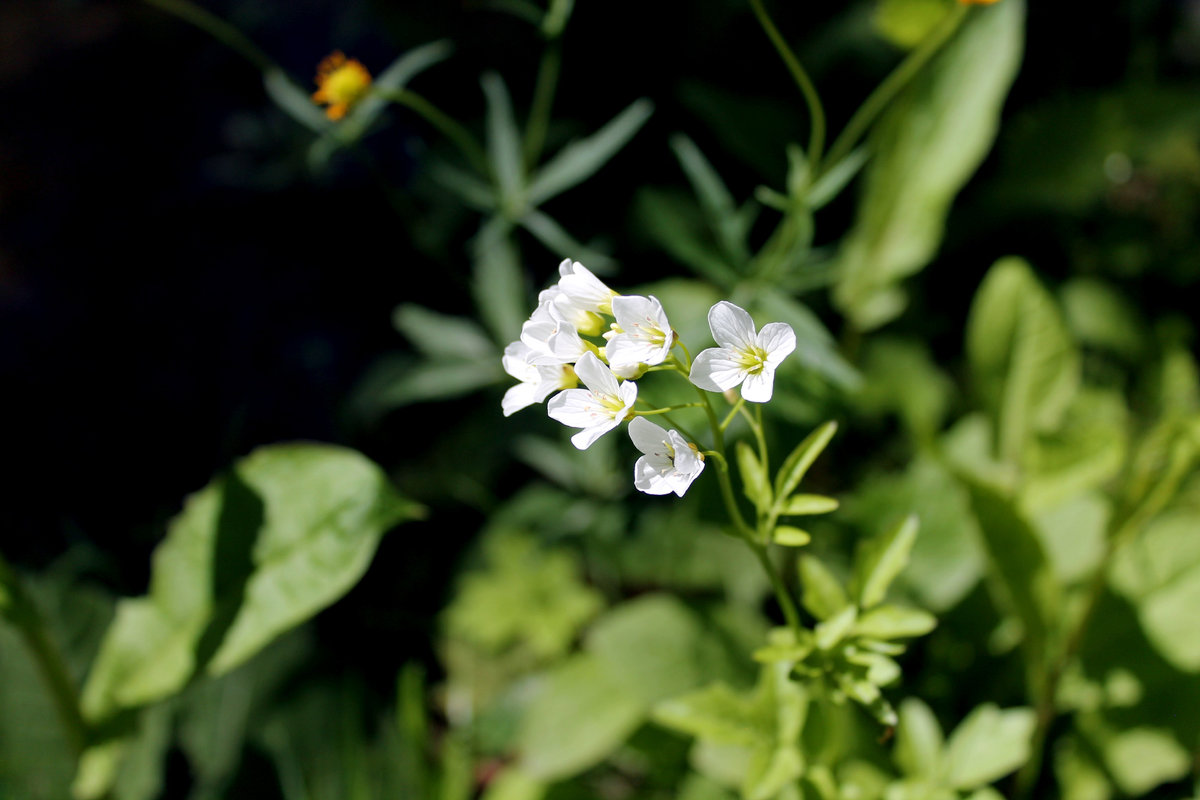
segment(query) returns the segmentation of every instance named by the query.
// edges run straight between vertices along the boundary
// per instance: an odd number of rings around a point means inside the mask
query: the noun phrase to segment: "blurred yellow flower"
[[[341,51],[335,51],[319,63],[315,81],[318,87],[312,96],[313,101],[319,104],[327,105],[326,114],[330,120],[338,120],[345,116],[349,109],[366,95],[372,82],[371,75],[361,62],[355,59],[347,59]]]

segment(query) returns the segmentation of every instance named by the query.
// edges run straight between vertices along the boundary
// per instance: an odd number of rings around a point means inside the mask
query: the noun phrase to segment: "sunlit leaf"
[[[958,726],[950,736],[946,746],[947,779],[950,785],[958,789],[969,790],[991,782],[1017,769],[1029,758],[1032,738],[1036,720],[1032,708],[1015,708],[1002,710],[990,703],[975,708]]]
[[[864,609],[872,608],[883,600],[892,582],[908,564],[909,555],[917,538],[919,523],[916,517],[910,515],[881,536],[864,543],[855,558],[855,584],[859,606]]]

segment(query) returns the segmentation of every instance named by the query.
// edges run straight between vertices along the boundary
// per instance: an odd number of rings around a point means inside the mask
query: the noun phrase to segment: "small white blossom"
[[[556,286],[541,292],[538,307],[527,321],[523,324],[520,339],[534,354],[528,359],[531,364],[558,364],[573,363],[589,349],[574,326],[564,319],[553,302],[560,293]]]
[[[693,363],[689,378],[693,384],[708,391],[723,392],[742,383],[742,397],[747,401],[760,403],[769,401],[772,395],[774,374],[778,365],[796,348],[796,338],[791,326],[781,322],[769,323],[756,333],[752,318],[745,310],[727,301],[720,301],[711,308],[708,316],[712,336],[721,347],[706,349],[698,355]]]
[[[635,417],[630,423],[628,428],[630,437],[634,444],[644,455],[636,462],[634,472],[635,487],[646,494],[663,495],[672,492],[681,497],[704,469],[703,456],[675,430],[668,431],[642,417]]]
[[[603,316],[612,314],[612,299],[617,295],[582,264],[566,259],[559,265],[560,279],[555,288],[559,291],[553,298],[553,302],[562,319],[569,323],[579,332],[585,335],[597,335],[603,330],[605,322]]]
[[[548,404],[549,417],[569,426],[583,429],[570,439],[578,449],[586,449],[603,434],[613,429],[632,415],[632,409],[637,397],[637,385],[631,381],[620,383],[610,369],[591,351],[583,355],[575,365],[574,370],[587,389],[569,389],[555,396]]]
[[[612,298],[611,307],[616,320],[614,331],[604,334],[607,339],[606,356],[615,373],[621,375],[631,369],[637,371],[642,364],[651,366],[660,364],[669,357],[674,341],[674,333],[661,304],[656,298],[633,295]]]
[[[554,392],[576,386],[578,382],[570,364],[535,364],[536,353],[523,342],[517,341],[506,346],[502,360],[503,368],[508,374],[522,382],[509,388],[502,399],[502,411],[506,417],[530,405],[543,402]]]

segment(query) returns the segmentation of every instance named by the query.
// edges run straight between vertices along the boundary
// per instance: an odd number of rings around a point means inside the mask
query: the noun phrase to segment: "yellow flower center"
[[[758,374],[762,372],[769,354],[765,350],[759,347],[754,347],[750,349],[738,351],[738,363],[750,374]]]

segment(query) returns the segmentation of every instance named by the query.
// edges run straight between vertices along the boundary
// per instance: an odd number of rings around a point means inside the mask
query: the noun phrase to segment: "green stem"
[[[490,175],[485,154],[465,127],[421,96],[410,90],[403,88],[391,90],[375,90],[376,94],[393,102],[411,109],[440,131],[456,145],[476,170],[485,176]]]
[[[538,162],[544,145],[561,66],[561,47],[560,40],[556,39],[547,44],[541,60],[524,141],[524,157],[527,170],[532,170]]]
[[[57,646],[50,638],[40,614],[24,589],[19,579],[4,560],[0,557],[0,590],[8,590],[10,605],[5,614],[18,628],[30,651],[50,692],[67,741],[76,757],[82,754],[86,744],[88,728],[83,718],[76,689]]]
[[[186,0],[143,0],[148,4],[154,6],[183,20],[206,32],[243,56],[263,72],[273,69],[279,69],[277,65],[244,34],[235,27],[204,9]]]
[[[803,95],[810,114],[810,137],[808,145],[808,157],[814,175],[820,163],[824,144],[826,123],[824,111],[814,84],[776,27],[763,6],[761,0],[749,0],[761,26],[785,63]]]
[[[910,53],[876,88],[855,113],[830,148],[827,164],[835,165],[848,154],[887,105],[940,49],[958,28],[969,10],[969,6],[956,4],[954,8],[935,26],[917,48]]]
[[[730,410],[724,420],[720,424],[721,430],[725,431],[733,419],[743,407],[744,403],[744,398],[739,397],[739,398]]]
[[[704,404],[697,402],[693,402],[665,407],[647,411],[635,411],[636,416],[648,416],[668,413],[675,410],[698,407]]]
[[[803,629],[796,606],[781,577],[771,561],[766,546],[760,543],[748,542],[769,577],[778,603],[790,628],[794,631],[798,639],[802,634]]]

